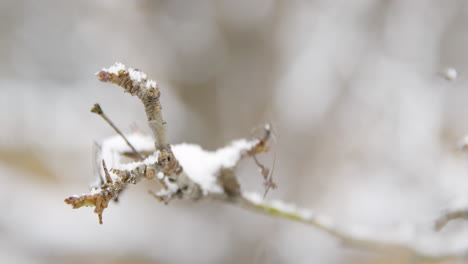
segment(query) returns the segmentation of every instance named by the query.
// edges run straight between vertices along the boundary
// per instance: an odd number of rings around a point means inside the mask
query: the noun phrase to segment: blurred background
[[[301,224],[274,218],[218,203],[206,201],[196,203],[176,201],[165,207],[146,192],[155,187],[144,182],[127,190],[117,204],[111,204],[104,214],[104,225],[100,225],[91,208],[73,210],[62,201],[70,195],[86,192],[94,178],[93,143],[115,133],[105,122],[88,111],[98,101],[107,114],[124,131],[136,126],[149,133],[142,105],[118,87],[97,82],[94,73],[119,61],[142,70],[159,83],[170,141],[197,143],[212,151],[237,138],[252,137],[265,122],[273,123],[277,140],[272,151],[276,154],[275,180],[280,188],[269,193],[268,198],[279,198],[327,214],[343,225],[360,224],[382,230],[407,230],[412,225],[419,227],[410,234],[425,243],[429,252],[466,251],[468,247],[468,223],[455,222],[438,234],[431,234],[430,225],[439,212],[454,200],[468,198],[468,157],[457,149],[457,144],[468,131],[467,77],[468,63],[468,2],[461,0],[353,0],[293,0],[131,1],[66,1],[0,0],[0,13],[0,259],[2,263],[401,263],[412,263],[411,257],[400,254],[381,256],[348,248],[321,231]],[[237,171],[245,190],[263,191],[261,176],[252,161],[245,160]],[[459,75],[457,80],[445,80],[443,74],[449,66],[455,68]],[[273,153],[260,157],[265,164],[272,164]]]

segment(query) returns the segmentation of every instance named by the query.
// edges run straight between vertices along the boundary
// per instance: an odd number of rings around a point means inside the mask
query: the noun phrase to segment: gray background
[[[467,79],[464,73],[468,70],[468,1],[383,0],[289,1],[274,0],[208,1],[103,1],[1,0],[0,8],[0,262],[5,263],[412,263],[406,255],[380,256],[352,250],[320,231],[300,224],[256,214],[226,205],[207,201],[196,203],[176,201],[167,206],[156,202],[146,191],[156,186],[144,182],[126,192],[118,205],[111,204],[104,214],[104,225],[100,226],[92,209],[71,210],[62,200],[69,195],[84,192],[93,178],[92,144],[114,133],[99,117],[88,113],[92,104],[98,102],[119,127],[128,132],[133,125],[149,132],[141,104],[117,87],[99,83],[94,76],[95,71],[119,61],[142,70],[159,83],[170,141],[196,143],[213,150],[236,138],[254,136],[263,122],[274,124],[277,139],[273,149],[276,154],[275,179],[280,187],[268,197],[283,199],[325,213],[345,225],[357,223],[383,230],[428,225],[453,199],[468,198],[467,156],[456,149],[457,143],[468,131]],[[430,244],[434,252],[468,248],[468,224],[458,221],[436,236],[442,243]],[[262,191],[261,178],[252,161],[244,161],[238,171],[244,189]],[[459,77],[454,83],[441,78],[440,73],[449,66],[458,69]],[[267,164],[271,164],[273,153],[261,158]]]

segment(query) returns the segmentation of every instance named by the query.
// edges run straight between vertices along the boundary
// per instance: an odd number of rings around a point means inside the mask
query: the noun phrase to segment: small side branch
[[[257,155],[252,155],[254,161],[258,167],[259,167],[264,180],[263,184],[265,188],[265,191],[263,197],[265,198],[270,188],[272,189],[276,189],[277,187],[276,183],[274,183],[272,178],[273,174],[273,172],[276,160],[276,156],[273,160],[273,163],[272,168],[270,173],[270,168],[265,167],[264,165],[259,162],[256,156]]]
[[[114,130],[114,131],[122,137],[126,143],[131,149],[134,154],[140,159],[138,160],[144,160],[144,158],[135,148],[128,140],[125,136],[111,120],[105,114],[99,104],[94,104],[94,105],[91,110],[92,113],[95,113],[102,117]]]

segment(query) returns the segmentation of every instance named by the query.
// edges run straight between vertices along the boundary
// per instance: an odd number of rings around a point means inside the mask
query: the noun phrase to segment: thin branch
[[[277,187],[276,183],[274,183],[272,178],[276,161],[276,152],[273,160],[273,164],[271,169],[260,163],[255,154],[271,151],[268,143],[271,138],[275,139],[271,125],[268,123],[263,126],[263,136],[259,140],[259,142],[255,145],[257,146],[247,153],[247,155],[252,157],[255,163],[259,168],[262,175],[264,181],[263,184],[265,188],[264,196],[265,198],[269,190],[270,189],[276,189]]]
[[[265,181],[264,184],[266,187],[265,192],[263,196],[265,198],[270,188],[272,189],[276,189],[277,188],[277,184],[273,182],[273,176],[275,168],[276,162],[276,153],[274,153],[273,162],[272,164],[271,171],[268,177]]]
[[[275,164],[276,160],[276,157],[274,158],[273,163],[272,169],[268,168],[261,163],[260,163],[255,154],[253,154],[252,157],[255,163],[259,168],[264,180],[263,184],[265,188],[265,191],[263,197],[265,198],[270,188],[272,189],[276,189],[277,187],[276,183],[273,182],[272,177]]]
[[[102,160],[102,164],[104,171],[105,175],[106,183],[110,184],[112,183],[112,179],[110,175],[106,165],[105,160]]]
[[[260,199],[260,196],[254,193],[244,193],[242,197],[241,204],[257,212],[261,212],[273,216],[280,217],[296,221],[313,226],[339,239],[345,244],[354,246],[358,248],[366,249],[374,251],[385,251],[389,248],[407,249],[403,246],[389,243],[384,243],[373,241],[368,241],[361,239],[354,238],[343,232],[338,230],[333,220],[325,216],[316,214],[307,209],[299,209],[294,205],[285,203],[281,201],[276,201],[272,202]]]
[[[115,132],[121,136],[129,147],[130,147],[133,152],[140,160],[144,160],[144,158],[142,154],[136,150],[134,146],[132,145],[121,131],[105,114],[102,109],[100,105],[96,103],[92,108],[90,112],[95,113],[100,116],[113,128]]]
[[[326,216],[315,213],[308,209],[298,208],[294,205],[285,203],[282,201],[267,201],[262,199],[260,194],[252,193],[243,193],[237,203],[242,207],[258,213],[263,213],[272,216],[288,219],[312,226],[327,233],[341,241],[344,245],[361,250],[366,250],[372,252],[393,254],[397,252],[404,252],[411,255],[416,261],[416,263],[442,263],[458,261],[467,259],[467,254],[428,255],[422,252],[402,241],[388,242],[378,238],[377,234],[371,237],[362,238],[352,234],[350,228],[344,229],[340,229],[333,220]]]

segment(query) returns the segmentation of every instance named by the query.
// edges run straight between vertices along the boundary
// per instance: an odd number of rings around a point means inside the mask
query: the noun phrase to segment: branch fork
[[[205,151],[197,145],[189,144],[170,145],[167,140],[166,123],[163,119],[159,88],[156,82],[148,79],[146,74],[137,69],[128,68],[121,63],[117,63],[96,73],[97,78],[103,82],[115,84],[123,88],[125,92],[138,97],[141,101],[144,107],[154,140],[153,147],[147,143],[152,141],[146,136],[137,133],[128,135],[129,139],[112,124],[98,104],[94,105],[91,111],[103,117],[116,131],[120,135],[101,142],[97,159],[102,159],[100,166],[101,183],[91,189],[91,194],[77,195],[70,197],[64,200],[74,208],[85,206],[95,206],[95,212],[99,217],[99,221],[102,225],[102,214],[111,200],[116,200],[121,192],[130,184],[137,184],[141,179],[156,180],[162,188],[157,192],[149,192],[155,197],[166,204],[176,198],[182,199],[197,200],[207,196],[225,199],[233,199],[241,196],[240,186],[234,173],[235,166],[242,158],[268,151],[267,142],[271,133],[269,126],[265,128],[265,134],[262,138],[250,140],[239,140],[226,147],[214,152]],[[130,153],[141,159],[124,165],[120,158]],[[153,154],[145,158],[141,153],[151,151]],[[131,141],[146,142],[134,147]]]

